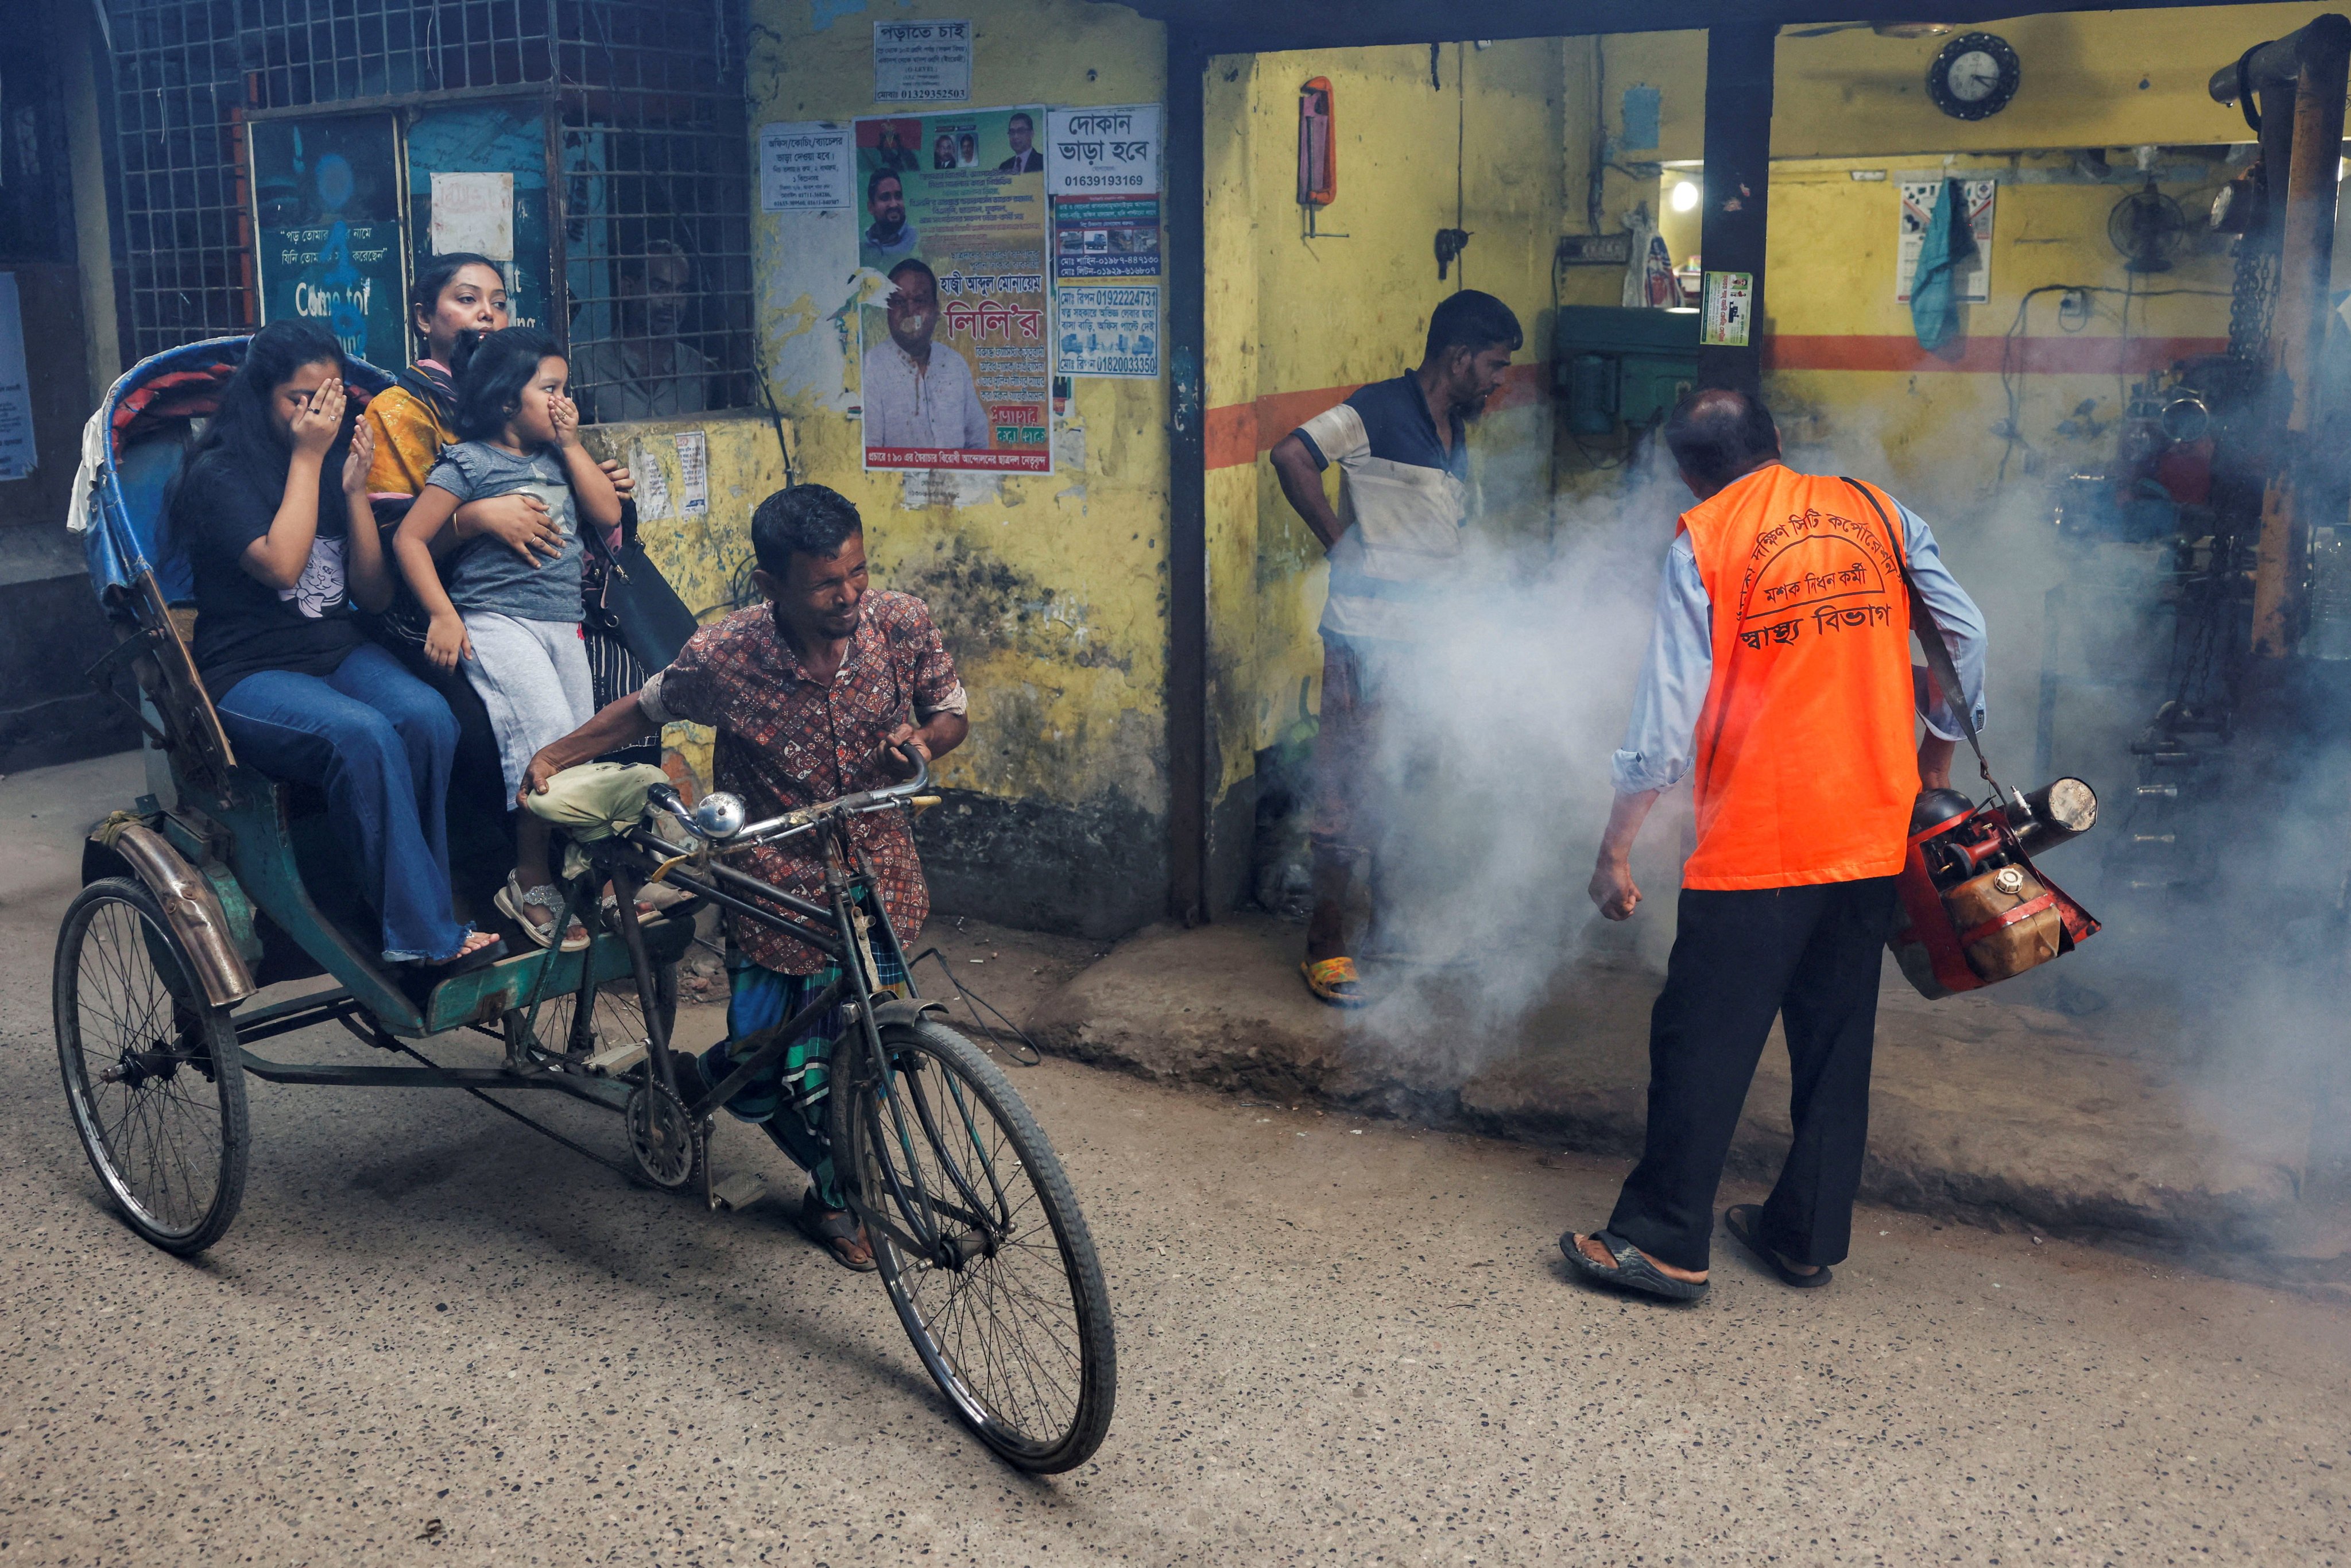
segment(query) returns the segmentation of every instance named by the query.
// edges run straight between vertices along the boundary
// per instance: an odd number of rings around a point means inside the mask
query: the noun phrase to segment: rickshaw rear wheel
[[[539,1005],[535,1024],[524,1009],[508,1012],[506,1022],[510,1046],[520,1041],[520,1031],[528,1023],[531,1028],[531,1045],[551,1054],[585,1059],[619,1041],[641,1042],[650,1039],[634,977],[625,975],[595,988],[593,1004],[582,1023],[580,991],[547,997]],[[657,963],[653,967],[654,997],[664,1037],[666,1040],[674,1026],[679,993],[677,964]]]
[[[168,1252],[196,1255],[220,1239],[238,1213],[246,1176],[249,1139],[241,1051],[226,1008],[212,1007],[152,892],[132,878],[109,878],[88,884],[69,905],[61,925],[53,971],[53,1009],[61,1074],[73,1122],[93,1169],[128,1224],[144,1239]]]

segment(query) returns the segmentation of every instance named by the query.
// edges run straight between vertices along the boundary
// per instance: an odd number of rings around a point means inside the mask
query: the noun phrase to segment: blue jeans
[[[444,961],[455,956],[470,929],[454,919],[444,828],[448,780],[457,737],[457,724],[446,702],[380,646],[362,643],[328,677],[273,670],[257,672],[240,680],[215,706],[240,761],[277,779],[316,785],[326,790],[332,826],[354,852],[365,899],[381,918],[381,953],[385,962]]]

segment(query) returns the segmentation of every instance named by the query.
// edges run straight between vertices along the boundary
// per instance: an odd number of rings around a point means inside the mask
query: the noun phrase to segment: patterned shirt
[[[738,612],[695,632],[672,665],[648,680],[638,696],[642,709],[654,722],[691,721],[716,730],[715,766],[717,787],[740,794],[753,821],[895,782],[874,758],[894,727],[968,706],[953,664],[923,601],[906,594],[876,590],[862,600],[860,624],[830,685],[813,680],[764,603]],[[852,819],[849,834],[872,864],[885,907],[902,942],[912,945],[928,914],[928,895],[905,811],[887,811]],[[821,836],[812,834],[731,856],[737,868],[805,898],[824,903]],[[761,967],[787,974],[811,974],[829,962],[818,950],[773,928],[735,916],[731,932],[737,946]]]

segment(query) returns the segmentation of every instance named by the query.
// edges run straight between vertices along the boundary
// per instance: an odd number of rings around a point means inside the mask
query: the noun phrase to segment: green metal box
[[[1605,434],[1620,424],[1638,430],[1662,421],[1696,376],[1700,319],[1698,310],[1562,305],[1556,312],[1553,346],[1556,380],[1571,430],[1584,434]]]

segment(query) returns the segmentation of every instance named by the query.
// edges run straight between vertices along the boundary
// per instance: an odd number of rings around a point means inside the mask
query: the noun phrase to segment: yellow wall
[[[2008,454],[2010,479],[2110,460],[2129,384],[2144,372],[2089,368],[2120,339],[2225,340],[2231,269],[2226,243],[2196,229],[2168,273],[2131,275],[2106,237],[2108,214],[2137,183],[2004,183],[1996,197],[1991,300],[1960,309],[1961,340],[1944,352],[1972,371],[1787,370],[1770,375],[1766,388],[1790,440],[1825,446],[1858,463],[1882,459],[1889,479],[1972,501],[1997,479],[2011,389],[2021,444]],[[1774,163],[1769,319],[1775,343],[1822,338],[1901,338],[1914,331],[1907,306],[1896,304],[1896,175],[1920,163],[1901,158]],[[2082,179],[2070,155],[1957,159],[1949,171],[1957,178],[1990,173]],[[2199,225],[2224,168],[2162,184]],[[2061,356],[2080,368],[2013,374],[2005,389],[1997,365],[2023,352]],[[2088,320],[2060,322],[2060,294],[2027,292],[2066,284],[2090,287]],[[1889,171],[1886,183],[1855,182],[1854,169]],[[2159,169],[2196,169],[2196,160],[2168,155]],[[2129,156],[2116,149],[2112,162],[2128,170]]]
[[[846,413],[851,361],[832,316],[846,296],[863,209],[842,214],[758,214],[754,261],[762,360],[797,435],[804,478],[840,489],[862,508],[878,585],[907,590],[929,600],[972,695],[972,737],[944,767],[946,784],[974,793],[934,818],[933,833],[962,809],[1002,824],[1008,801],[1020,801],[1020,832],[999,845],[1004,877],[1033,890],[999,902],[996,913],[1103,930],[1157,916],[1165,902],[1165,724],[1164,712],[1168,450],[1165,382],[1081,379],[1056,434],[1057,471],[1049,476],[966,478],[956,502],[906,503],[911,491],[902,476],[862,474],[860,427]],[[1124,9],[1072,0],[927,0],[867,8],[852,0],[753,0],[749,77],[753,124],[872,115],[873,20],[964,17],[976,24],[973,106],[1159,102],[1165,97],[1164,30]],[[1060,918],[1068,893],[1116,905],[1070,922]]]
[[[1960,29],[1990,31],[2008,40],[2021,57],[2021,83],[2014,101],[1997,114],[1971,123],[1943,115],[1924,90],[1928,65],[1952,37],[1904,40],[1856,29],[1807,38],[1802,28],[1782,29],[1775,55],[1773,153],[1781,158],[2236,141],[2251,136],[2237,109],[2211,101],[2205,89],[2210,74],[2253,45],[2285,35],[2332,7],[2315,5],[2262,4],[2014,16]],[[1603,39],[1604,114],[1619,160],[1691,160],[1702,157],[1706,38],[1701,31],[1620,34]],[[1654,149],[1624,141],[1623,89],[1639,82],[1662,91],[1662,136]]]
[[[1207,71],[1205,215],[1212,772],[1218,834],[1244,833],[1252,759],[1318,701],[1322,562],[1256,448],[1343,389],[1415,364],[1430,308],[1460,280],[1504,298],[1528,329],[1523,365],[1546,361],[1553,303],[1615,303],[1617,271],[1552,266],[1561,233],[1616,230],[1636,205],[1658,206],[1658,163],[1702,154],[1704,36],[1687,31],[1444,47],[1433,88],[1424,46],[1217,57]],[[862,214],[758,220],[755,262],[763,359],[794,429],[803,477],[841,487],[863,508],[881,580],[932,600],[975,695],[975,737],[946,774],[974,800],[1043,811],[1061,828],[1038,875],[1097,881],[1113,841],[1139,894],[1095,926],[1155,913],[1164,883],[1168,411],[1164,383],[1077,382],[1052,477],[965,483],[958,501],[915,502],[901,478],[860,473],[849,347],[832,318],[845,294]],[[1922,85],[1939,44],[1851,32],[1780,42],[1769,329],[1790,337],[1900,341],[1911,325],[1893,298],[1896,188],[1852,172],[1938,168],[2002,174],[1991,303],[1966,311],[1962,358],[2007,333],[2025,289],[2050,283],[2126,286],[2104,231],[2106,212],[2127,187],[2074,172],[2070,149],[2243,140],[2242,120],[2202,91],[2212,66],[2317,14],[2304,5],[2021,17],[1992,25],[2023,57],[2023,90],[2004,113],[1971,125],[1936,111]],[[977,26],[973,104],[1165,102],[1165,38],[1157,25],[1086,0],[926,0],[865,12],[852,0],[754,0],[751,57],[753,122],[869,114],[872,16],[968,16]],[[1996,467],[2006,402],[1997,374],[1791,369],[1771,382],[1794,439],[1876,451],[1897,485]],[[1485,530],[1546,530],[1554,488],[1611,482],[1555,444],[1540,371],[1471,437]],[[2056,462],[2094,452],[2124,389],[2113,373],[2025,375],[2019,428]],[[1294,193],[1296,90],[1317,74],[1337,89],[1340,193],[1309,238]],[[2192,339],[2225,331],[2224,300],[2135,298],[2129,332]],[[1622,94],[1637,82],[1663,92],[1657,146],[1626,145]],[[1474,235],[1457,278],[1436,278],[1433,233],[1456,222],[1457,153],[1460,225]],[[2226,262],[2208,247],[2151,285],[2224,288]],[[2199,201],[2211,182],[2168,154],[2165,189]],[[2125,331],[2117,297],[2100,295],[2085,339]],[[2024,319],[2028,337],[2056,335],[2055,297],[2041,296]]]
[[[1294,396],[1383,380],[1418,364],[1430,309],[1462,283],[1497,295],[1515,310],[1528,337],[1519,364],[1535,366],[1551,332],[1551,255],[1562,221],[1563,42],[1535,40],[1442,49],[1434,88],[1426,46],[1216,57],[1207,81],[1207,402],[1217,420],[1271,399],[1266,419],[1284,425],[1317,409]],[[1314,632],[1325,591],[1322,550],[1281,497],[1264,458],[1214,466],[1208,478],[1212,698],[1223,791],[1251,775],[1254,756],[1319,701],[1320,644]],[[1528,400],[1520,383],[1516,404],[1491,412],[1471,435],[1472,467],[1484,499],[1477,528],[1538,532],[1547,527],[1552,434],[1547,402]],[[1314,219],[1321,238],[1309,238],[1295,189],[1297,91],[1309,78],[1330,78],[1336,104],[1339,197]],[[1462,265],[1440,282],[1434,256],[1434,232],[1457,224],[1473,234]]]
[[[1773,338],[1896,338],[1913,331],[1907,307],[1895,303],[1896,177],[1918,170],[2000,178],[1990,302],[1962,308],[1962,340],[1946,357],[1966,366],[1997,363],[2001,338],[2064,339],[2093,359],[2101,338],[2225,338],[2230,273],[2226,242],[2196,232],[2172,272],[2132,277],[2105,235],[2108,213],[2137,183],[2131,146],[2242,143],[2252,136],[2237,109],[2211,101],[2204,86],[2211,71],[2252,45],[2290,32],[2320,12],[2320,6],[2260,5],[2013,17],[1984,25],[2018,49],[2022,82],[2011,105],[1982,121],[1959,121],[1937,110],[1923,89],[1928,64],[1949,39],[1896,40],[1856,29],[1808,39],[1783,29],[1777,47],[1766,327]],[[2009,452],[2011,479],[2050,464],[2105,461],[2131,376],[2102,371],[2033,371],[2002,379],[1989,370],[1867,371],[1804,369],[1771,374],[1766,388],[1792,439],[1829,446],[1857,464],[1882,459],[1889,479],[1943,491],[1971,481],[1970,500],[1998,475],[2011,388],[2023,446]],[[1598,97],[1614,168],[1605,175],[1610,219],[1639,202],[1660,210],[1657,164],[1702,155],[1705,37],[1695,31],[1610,37],[1598,42]],[[2227,166],[2173,150],[2156,156],[2162,191],[2180,199],[2198,225]],[[1641,83],[1663,94],[1657,146],[1625,141],[1625,92]],[[2057,295],[2041,294],[2018,316],[2028,289],[2064,283],[2117,291],[2093,295],[2093,318],[2070,332],[2059,325]],[[1568,274],[1563,298],[1605,303],[1614,277]],[[1677,257],[1697,249],[1695,215],[1664,226]],[[2074,154],[2095,148],[2115,172],[2102,181]]]

